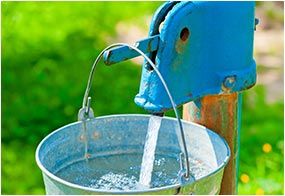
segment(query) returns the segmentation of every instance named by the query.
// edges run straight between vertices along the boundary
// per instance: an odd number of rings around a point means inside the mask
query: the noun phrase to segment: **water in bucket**
[[[106,157],[95,158],[87,161],[83,160],[76,163],[73,163],[58,171],[55,175],[67,181],[87,187],[105,190],[127,190],[144,189],[145,187],[138,186],[140,171],[141,160],[142,154],[119,154],[117,155],[113,155]],[[150,187],[161,187],[178,183],[179,160],[174,157],[167,157],[157,156],[154,163],[152,174],[152,179],[150,183]],[[211,169],[210,167],[198,160],[191,158],[191,174],[198,178],[208,173]]]

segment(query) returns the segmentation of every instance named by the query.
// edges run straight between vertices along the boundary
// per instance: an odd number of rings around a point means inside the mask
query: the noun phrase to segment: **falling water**
[[[161,123],[162,117],[152,115],[149,120],[148,128],[145,143],[144,150],[141,167],[139,181],[139,185],[140,185],[146,188],[149,188],[151,180],[153,168],[155,157],[155,152],[158,135]]]

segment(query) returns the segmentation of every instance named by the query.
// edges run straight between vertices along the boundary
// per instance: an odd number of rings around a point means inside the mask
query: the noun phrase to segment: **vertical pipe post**
[[[237,182],[239,142],[239,136],[241,113],[241,93],[230,93],[232,94],[215,95],[211,95],[203,97],[195,101],[187,103],[183,107],[183,119],[203,125],[208,128],[214,131],[226,139],[231,151],[231,156],[228,164],[225,168],[220,192],[221,195],[230,195],[237,194]]]

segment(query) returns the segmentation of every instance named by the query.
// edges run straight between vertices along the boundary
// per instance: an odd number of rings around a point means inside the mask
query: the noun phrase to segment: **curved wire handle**
[[[185,137],[181,120],[179,117],[176,107],[176,104],[175,104],[167,86],[166,83],[161,74],[155,65],[141,50],[134,46],[128,45],[130,44],[120,43],[116,43],[107,47],[103,50],[101,52],[96,59],[93,64],[92,67],[89,77],[86,90],[85,92],[81,110],[85,111],[85,116],[89,117],[90,105],[90,101],[89,94],[91,87],[91,83],[93,79],[94,73],[96,66],[102,57],[105,51],[106,51],[112,48],[120,46],[126,46],[134,50],[144,57],[152,67],[155,71],[162,83],[166,91],[171,102],[173,108],[179,125],[183,148],[185,159],[185,164],[180,163],[182,168],[184,164],[185,166],[186,164],[185,172],[186,173],[182,174],[185,178],[189,178],[190,174],[189,163],[188,154],[186,144]],[[181,158],[183,157],[181,154]]]

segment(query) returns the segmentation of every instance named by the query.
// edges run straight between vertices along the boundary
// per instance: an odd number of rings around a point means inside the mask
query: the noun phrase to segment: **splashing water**
[[[145,190],[145,187],[138,185],[142,153],[132,153],[130,154],[118,154],[93,158],[89,159],[88,163],[85,159],[82,159],[68,164],[55,173],[55,175],[69,182],[86,187],[103,190],[114,190],[118,191],[129,190]],[[152,174],[152,180],[150,184],[150,188],[157,188],[171,185],[178,184],[179,180],[177,175],[180,168],[179,165],[179,158],[174,154],[164,154],[166,155],[156,154]],[[210,167],[205,163],[193,157],[190,157],[190,172],[197,180],[214,170]]]
[[[145,188],[149,188],[151,180],[153,168],[155,157],[155,152],[158,135],[161,123],[162,117],[152,115],[149,120],[148,129],[146,138],[145,143],[144,150],[141,167],[139,181],[139,185],[145,187]]]
[[[142,190],[145,188],[138,185],[141,161],[142,153],[128,153],[126,154],[117,154],[113,155],[96,157],[97,158],[92,158],[87,162],[83,159],[79,161],[73,162],[60,169],[59,171],[55,172],[55,175],[69,182],[87,187],[104,190]],[[151,187],[160,187],[174,184],[178,183],[177,172],[179,166],[177,157],[172,157],[157,155],[154,163],[153,174],[153,179],[151,183]]]

